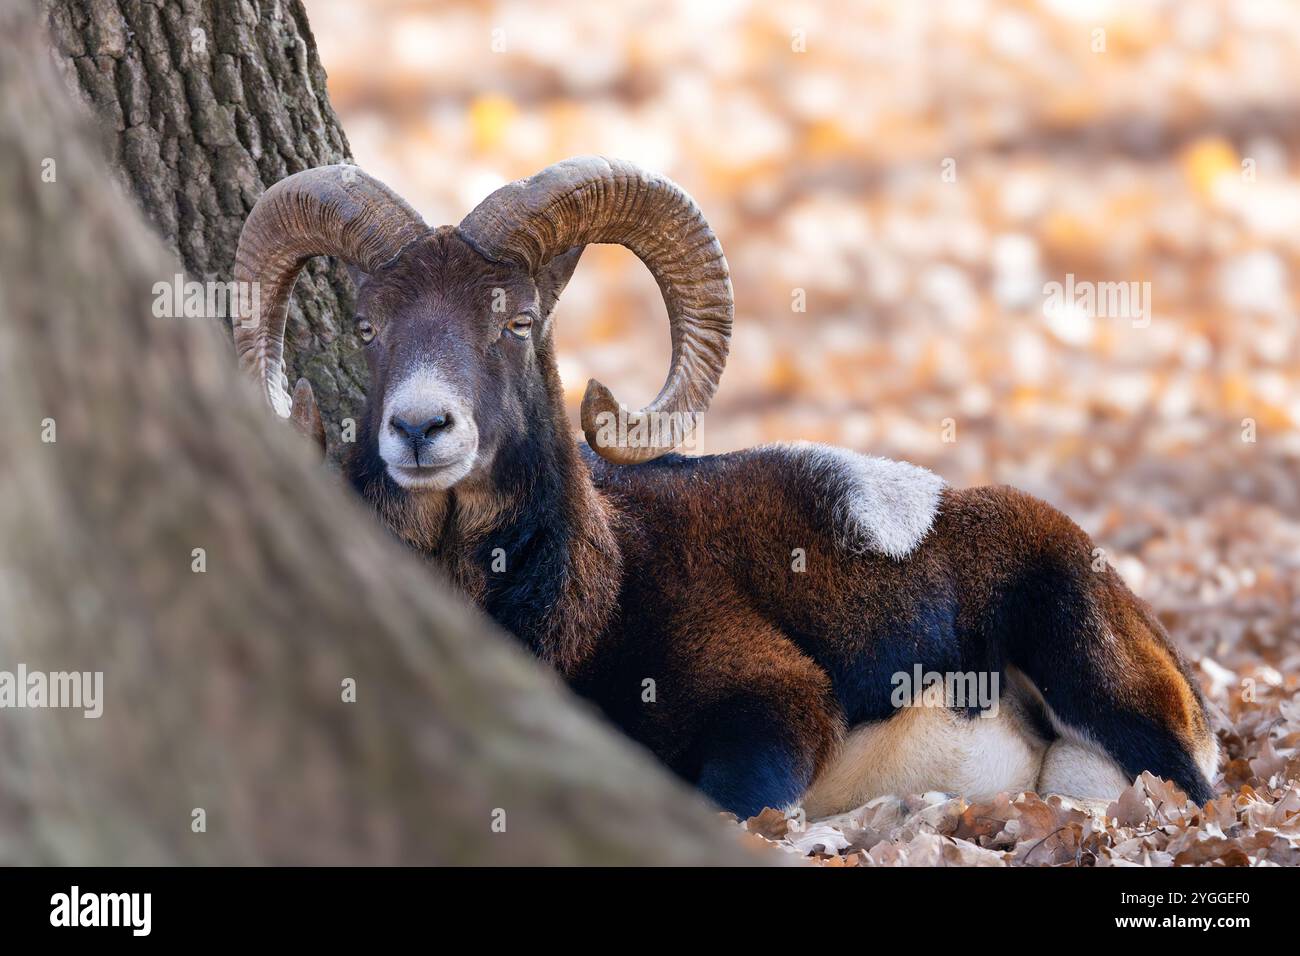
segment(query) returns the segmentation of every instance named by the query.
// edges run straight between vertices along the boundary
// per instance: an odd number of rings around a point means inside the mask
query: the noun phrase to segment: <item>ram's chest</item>
[[[475,605],[483,607],[488,590],[489,569],[471,552],[463,548],[455,548],[443,547],[426,554],[426,558],[446,579],[449,583]]]

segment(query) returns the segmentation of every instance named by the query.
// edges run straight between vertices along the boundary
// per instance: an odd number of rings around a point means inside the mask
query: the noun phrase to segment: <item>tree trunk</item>
[[[351,160],[348,143],[328,100],[325,77],[301,0],[41,0],[61,68],[102,120],[115,168],[192,278],[225,282],[231,278],[237,242],[244,220],[263,190],[292,172],[315,166]],[[290,384],[304,375],[312,382],[331,448],[337,458],[340,421],[355,416],[363,404],[368,374],[347,316],[351,314],[353,289],[343,266],[322,259],[311,263],[298,280],[287,328]]]
[[[154,317],[152,284],[171,277],[178,265],[112,183],[89,121],[61,87],[27,1],[0,0],[0,489],[0,670],[103,672],[102,717],[87,719],[80,709],[0,709],[0,863],[685,863],[750,861],[698,798],[610,729],[379,530],[237,375],[219,334],[205,321]],[[256,50],[274,23],[242,30]],[[356,702],[345,700],[347,681],[355,681]]]

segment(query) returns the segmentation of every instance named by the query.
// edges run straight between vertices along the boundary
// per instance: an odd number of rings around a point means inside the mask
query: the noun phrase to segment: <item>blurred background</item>
[[[569,155],[605,152],[672,176],[695,197],[717,231],[731,266],[737,306],[733,353],[700,444],[712,453],[773,440],[813,439],[925,464],[954,484],[1015,483],[1070,512],[1195,656],[1210,695],[1240,722],[1242,679],[1288,698],[1300,669],[1300,370],[1295,270],[1300,258],[1300,11],[1286,0],[834,2],[450,2],[305,0],[334,101],[358,162],[402,193],[432,223],[454,223],[495,187]],[[591,248],[558,310],[561,368],[574,413],[588,377],[601,378],[631,404],[652,398],[667,371],[668,337],[656,286],[629,252]],[[1047,283],[1136,283],[1142,318],[1050,297]]]

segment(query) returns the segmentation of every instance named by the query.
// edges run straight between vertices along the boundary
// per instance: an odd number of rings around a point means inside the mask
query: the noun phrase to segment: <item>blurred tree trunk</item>
[[[192,278],[229,281],[242,222],[263,190],[290,173],[315,166],[351,160],[348,143],[326,95],[326,80],[301,0],[41,0],[61,69],[101,119],[118,173]],[[321,259],[310,264],[299,280],[289,315],[289,383],[304,374],[313,384],[332,449],[338,449],[339,421],[357,412],[365,399],[366,371],[349,323],[340,321],[352,310],[352,287],[343,266]]]
[[[239,378],[216,330],[201,320],[154,318],[152,285],[171,276],[178,266],[112,181],[89,121],[61,88],[28,0],[0,0],[0,489],[0,670],[103,672],[102,717],[87,720],[80,709],[0,709],[0,863],[684,863],[749,861],[696,796],[596,719],[552,677],[456,599],[322,472],[288,428],[272,420],[252,387]]]

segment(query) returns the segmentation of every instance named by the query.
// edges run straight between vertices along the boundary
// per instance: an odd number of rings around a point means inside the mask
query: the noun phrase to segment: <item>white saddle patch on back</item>
[[[806,472],[807,479],[814,492],[832,512],[838,532],[837,543],[851,553],[879,552],[895,559],[905,558],[919,545],[931,528],[945,482],[931,471],[915,465],[857,453],[846,449],[814,443],[792,443],[769,446]]]

